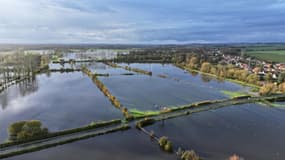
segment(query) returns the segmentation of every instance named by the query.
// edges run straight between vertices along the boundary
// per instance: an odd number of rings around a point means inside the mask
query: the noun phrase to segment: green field
[[[232,91],[223,90],[220,92],[226,95],[230,98],[238,97],[241,96],[245,96],[249,94],[241,92],[233,91]]]
[[[255,50],[257,51],[247,51],[246,53],[247,55],[255,57],[262,60],[277,62],[285,62],[285,50],[265,50],[267,51],[263,50],[261,51]]]

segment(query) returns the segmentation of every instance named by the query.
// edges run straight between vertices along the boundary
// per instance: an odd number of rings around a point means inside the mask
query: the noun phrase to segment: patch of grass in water
[[[128,111],[135,117],[146,116],[153,116],[161,114],[160,113],[160,111],[143,111],[136,109],[132,109]]]
[[[231,91],[226,90],[222,90],[221,92],[230,98],[240,97],[241,96],[245,96],[249,95],[249,94],[241,92]]]

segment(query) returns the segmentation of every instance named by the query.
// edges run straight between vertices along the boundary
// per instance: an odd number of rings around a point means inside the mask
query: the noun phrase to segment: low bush
[[[194,152],[196,151],[190,150],[192,151],[187,150],[186,152],[185,150],[181,156],[181,160],[199,160],[200,159],[199,156]]]
[[[32,120],[28,121],[24,121],[16,122],[10,125],[8,129],[9,136],[9,140],[14,141],[19,140],[26,139],[37,136],[44,136],[48,134],[48,130],[47,128],[43,128],[41,122],[37,120]]]
[[[171,141],[168,139],[168,137],[163,136],[159,138],[159,142],[158,140],[160,146],[164,151],[169,152],[173,152],[173,149]]]

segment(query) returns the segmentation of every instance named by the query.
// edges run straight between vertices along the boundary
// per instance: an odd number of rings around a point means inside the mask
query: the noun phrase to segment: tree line
[[[280,73],[278,77],[276,82],[274,82],[271,75],[267,74],[264,79],[261,79],[261,78],[258,74],[252,73],[244,69],[240,68],[237,67],[231,64],[224,64],[226,65],[218,64],[214,64],[209,62],[204,58],[199,57],[199,56],[194,55],[190,57],[184,62],[181,64],[187,68],[205,73],[211,74],[217,76],[218,78],[229,79],[237,80],[242,82],[256,85],[261,87],[260,90],[260,94],[264,95],[267,94],[279,92],[285,92],[285,73]]]

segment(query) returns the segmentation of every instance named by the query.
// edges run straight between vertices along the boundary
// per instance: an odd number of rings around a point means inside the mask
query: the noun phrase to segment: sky
[[[285,0],[181,0],[0,0],[0,43],[85,43],[136,44],[140,43],[145,44],[174,44],[197,43],[221,43],[260,42],[285,42]]]

